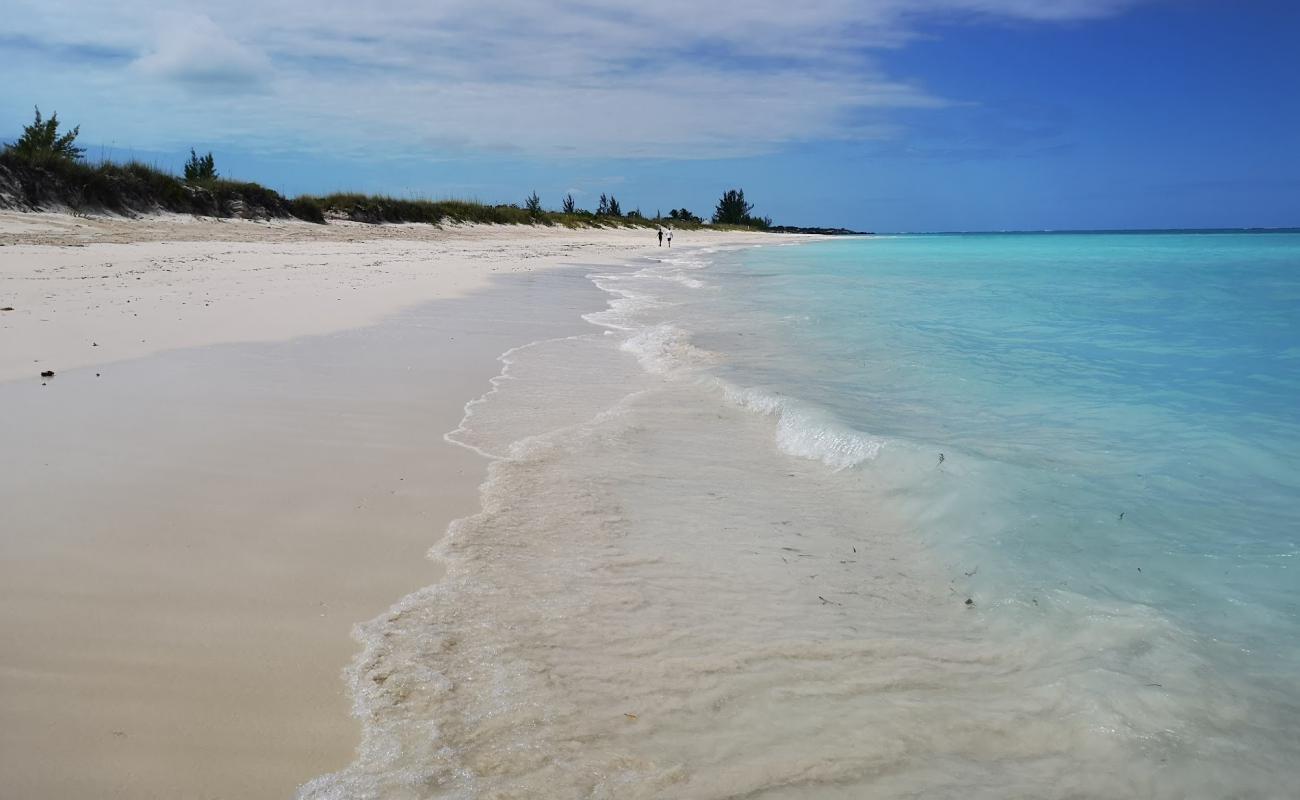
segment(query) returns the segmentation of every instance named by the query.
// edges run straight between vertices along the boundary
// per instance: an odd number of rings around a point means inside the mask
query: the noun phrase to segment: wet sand
[[[356,648],[349,628],[378,613],[403,593],[437,580],[436,565],[423,557],[451,520],[474,510],[484,459],[440,438],[459,421],[463,404],[498,370],[493,356],[517,342],[568,331],[591,288],[556,273],[540,279],[511,278],[468,298],[430,303],[376,327],[276,344],[211,346],[60,374],[46,386],[28,381],[0,384],[0,407],[9,421],[1,483],[6,519],[0,574],[0,628],[6,640],[0,682],[0,773],[15,797],[286,797],[302,781],[347,762],[357,737],[339,673]]]
[[[494,356],[525,341],[588,330],[579,315],[605,303],[574,262],[626,259],[647,251],[624,232],[423,231],[428,240],[389,239],[391,228],[337,252],[334,227],[321,232],[235,226],[240,242],[201,241],[209,229],[127,221],[90,222],[68,233],[17,214],[0,220],[0,302],[32,317],[0,317],[4,356],[0,380],[0,426],[6,457],[0,461],[0,641],[0,784],[14,797],[285,798],[302,782],[347,763],[359,737],[339,673],[357,649],[349,630],[439,575],[424,555],[453,519],[475,510],[486,460],[441,439],[500,368]],[[87,335],[112,340],[139,325],[146,345],[86,347]],[[224,309],[221,321],[205,323],[188,298],[205,294]],[[328,299],[349,281],[366,300],[351,304]],[[39,357],[58,374],[44,381],[25,366]],[[136,265],[116,272],[97,269],[104,254]],[[122,240],[135,224],[141,243]],[[142,311],[123,312],[128,295]],[[279,320],[261,318],[291,304]]]

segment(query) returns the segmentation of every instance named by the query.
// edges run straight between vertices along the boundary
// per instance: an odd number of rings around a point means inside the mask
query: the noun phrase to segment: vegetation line
[[[24,210],[67,209],[73,213],[108,212],[129,215],[164,211],[202,216],[256,219],[293,218],[321,224],[332,218],[369,223],[439,223],[452,222],[559,225],[570,227],[655,227],[666,225],[689,229],[707,225],[720,229],[768,230],[772,220],[753,216],[753,205],[747,202],[741,189],[727,190],[720,199],[710,224],[685,208],[672,210],[668,217],[643,215],[639,208],[624,212],[618,198],[602,193],[596,211],[580,209],[571,194],[565,197],[560,211],[546,210],[535,190],[521,206],[513,204],[489,205],[473,201],[413,199],[355,193],[335,193],[322,196],[303,195],[291,199],[256,183],[221,178],[211,151],[201,156],[192,149],[182,177],[140,161],[87,163],[83,149],[75,144],[80,125],[60,135],[57,112],[45,120],[37,107],[33,123],[24,127],[21,138],[0,148],[0,207]]]

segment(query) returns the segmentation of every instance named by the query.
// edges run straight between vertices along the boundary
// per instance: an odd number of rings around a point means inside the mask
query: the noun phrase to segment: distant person
[[[673,228],[668,228],[666,236],[667,240],[667,246],[671,249],[673,237]]]
[[[658,230],[658,236],[659,246],[662,247],[664,239],[664,231],[661,227]]]

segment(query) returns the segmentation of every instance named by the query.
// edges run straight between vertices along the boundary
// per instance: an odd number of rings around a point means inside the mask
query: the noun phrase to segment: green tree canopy
[[[713,218],[713,223],[742,225],[748,223],[753,206],[745,200],[743,189],[732,189],[726,191],[719,200]]]
[[[198,156],[192,148],[191,155],[184,167],[184,176],[187,183],[202,183],[214,181],[218,177],[215,168],[214,158],[211,152],[202,157]]]
[[[59,124],[56,111],[48,120],[43,119],[38,107],[36,106],[34,122],[24,127],[21,137],[7,148],[12,153],[33,163],[46,163],[52,161],[75,161],[80,159],[84,153],[84,148],[77,147],[74,143],[79,133],[79,125],[60,136],[58,132]]]

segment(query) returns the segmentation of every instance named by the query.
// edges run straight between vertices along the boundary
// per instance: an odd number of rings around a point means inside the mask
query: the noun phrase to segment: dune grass
[[[492,205],[472,200],[450,199],[416,199],[356,193],[335,193],[329,195],[299,198],[295,201],[311,202],[319,207],[326,217],[343,218],[372,223],[415,223],[440,224],[448,222],[463,223],[560,225],[568,228],[599,227],[652,228],[662,224],[671,224],[680,228],[699,228],[700,224],[667,219],[661,220],[641,217],[602,215],[576,209],[567,213],[536,208],[530,209],[511,204]]]
[[[46,119],[36,107],[32,124],[25,126],[19,139],[0,148],[0,206],[30,209],[68,208],[75,213],[103,210],[123,214],[169,211],[204,216],[263,219],[293,217],[321,225],[333,217],[367,223],[417,223],[437,225],[446,222],[501,224],[561,225],[567,227],[655,227],[666,224],[688,229],[700,227],[700,219],[682,209],[671,212],[670,219],[646,218],[638,208],[623,215],[619,201],[611,195],[601,194],[599,210],[595,214],[577,208],[571,193],[563,200],[563,212],[545,211],[536,190],[527,197],[524,208],[514,204],[491,205],[469,200],[403,199],[389,196],[342,192],[321,196],[301,196],[290,199],[260,184],[220,177],[211,151],[201,156],[192,148],[181,178],[156,166],[132,160],[123,164],[105,159],[93,164],[83,159],[85,149],[75,144],[81,126],[60,133],[57,112]],[[743,214],[721,217],[734,229],[768,228],[771,221],[747,216],[753,206],[744,202],[743,190],[732,190],[724,195],[719,214],[729,201]]]
[[[406,198],[350,192],[290,198],[257,183],[217,177],[183,179],[155,165],[137,161],[117,162],[106,160],[93,163],[74,158],[31,160],[10,147],[0,150],[0,200],[28,208],[66,208],[75,213],[99,211],[130,215],[163,211],[213,217],[294,218],[321,225],[331,219],[343,219],[372,224],[412,223],[437,225],[451,223],[518,224],[588,228],[650,228],[667,225],[686,230],[702,228],[701,222],[667,218],[659,219],[635,215],[601,215],[575,208],[569,213],[542,209],[537,202],[530,209],[512,204],[487,204],[475,200]],[[747,226],[712,226],[717,229],[750,230]]]

